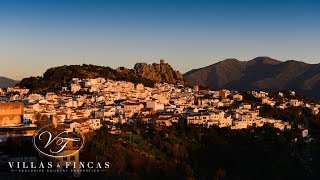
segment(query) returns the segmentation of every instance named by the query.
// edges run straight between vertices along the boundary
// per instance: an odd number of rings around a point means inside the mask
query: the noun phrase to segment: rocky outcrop
[[[155,63],[151,64],[143,63],[137,63],[134,67],[134,72],[139,75],[140,75],[144,78],[149,79],[153,81],[158,83],[163,82],[165,82],[173,84],[180,83],[180,84],[184,84],[183,76],[179,71],[173,70],[173,69],[169,64],[164,62],[164,60],[160,60],[160,62],[159,64]]]
[[[19,84],[20,87],[29,88],[31,93],[50,92],[55,92],[61,90],[61,87],[65,86],[75,77],[82,79],[89,78],[93,78],[102,77],[108,79],[133,82],[134,83],[141,83],[149,87],[153,87],[154,83],[165,82],[174,84],[179,83],[184,84],[183,77],[181,73],[172,69],[172,67],[166,63],[162,59],[159,64],[155,64],[137,63],[134,67],[134,69],[129,69],[124,67],[120,67],[116,69],[113,69],[109,67],[98,66],[94,65],[85,65],[87,64],[79,65],[60,66],[58,67],[50,68],[44,73],[43,77],[36,77],[24,78]]]

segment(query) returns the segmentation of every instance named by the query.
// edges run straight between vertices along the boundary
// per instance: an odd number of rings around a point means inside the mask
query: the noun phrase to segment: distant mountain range
[[[137,63],[133,69],[129,69],[122,67],[115,69],[108,67],[99,66],[93,65],[85,65],[87,64],[79,65],[61,66],[48,69],[43,75],[42,77],[36,77],[24,78],[19,84],[20,87],[28,88],[34,93],[42,92],[47,91],[54,91],[61,90],[61,87],[64,86],[74,78],[92,78],[103,77],[108,79],[129,81],[135,83],[141,83],[147,86],[152,87],[156,83],[162,82],[173,83],[184,83],[183,79],[183,75],[179,72],[172,69],[170,65],[161,60],[159,64],[155,63],[151,64],[143,63]]]
[[[14,80],[4,77],[0,77],[0,88],[14,87],[15,85],[19,83],[19,81]]]
[[[240,61],[236,59],[227,59],[203,68],[191,70],[183,75],[187,83],[193,85],[200,85],[209,87],[215,89],[219,89],[224,88],[238,90],[294,90],[308,96],[320,97],[320,64],[309,64],[302,62],[290,60],[284,62],[267,57],[258,57],[248,61]]]

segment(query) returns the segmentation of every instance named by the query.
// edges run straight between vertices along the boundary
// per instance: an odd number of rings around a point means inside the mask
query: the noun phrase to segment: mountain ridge
[[[320,97],[317,93],[320,89],[320,64],[310,64],[300,61],[293,60],[281,61],[268,57],[258,57],[248,61],[240,61],[236,59],[227,59],[202,68],[194,69],[184,74],[184,77],[187,83],[193,85],[200,85],[216,89],[220,89],[224,88],[238,90],[294,90],[310,96],[315,96]]]
[[[0,88],[3,88],[12,87],[19,83],[20,82],[6,77],[0,76]]]

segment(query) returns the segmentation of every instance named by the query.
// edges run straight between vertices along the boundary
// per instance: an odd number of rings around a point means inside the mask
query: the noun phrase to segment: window
[[[67,157],[63,157],[63,161],[67,161]]]
[[[70,159],[72,161],[76,160],[75,159],[75,156],[71,156]]]

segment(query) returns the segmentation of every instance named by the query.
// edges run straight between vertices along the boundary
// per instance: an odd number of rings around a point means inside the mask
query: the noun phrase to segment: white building
[[[166,108],[164,108],[164,104],[154,101],[147,101],[146,104],[146,108],[151,108],[155,111],[162,111]]]

